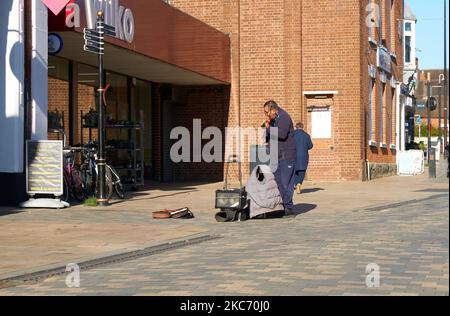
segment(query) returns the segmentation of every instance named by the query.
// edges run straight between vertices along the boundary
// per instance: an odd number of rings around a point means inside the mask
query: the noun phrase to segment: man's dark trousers
[[[306,172],[306,170],[298,170],[294,173],[296,174],[294,184],[295,182],[295,185],[299,184],[303,184],[305,178]]]
[[[274,173],[275,179],[277,183],[283,202],[285,209],[293,209],[293,198],[295,178],[295,160],[282,160],[279,161],[277,170]]]

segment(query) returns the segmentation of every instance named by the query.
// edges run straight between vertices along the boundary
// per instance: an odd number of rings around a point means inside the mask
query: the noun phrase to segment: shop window
[[[69,61],[55,56],[49,56],[48,63],[48,140],[63,140],[63,135],[56,130],[63,131],[66,135],[66,139],[68,140],[70,136],[69,109]]]
[[[133,124],[130,113],[130,105],[128,95],[128,80],[126,76],[121,75],[109,72],[106,72],[106,83],[109,87],[106,93],[106,125],[111,126],[123,125],[128,126]],[[122,147],[129,148],[133,147],[132,141],[135,141],[131,134],[131,129],[121,128],[106,128],[106,141],[107,145],[115,147]],[[132,153],[126,150],[115,150],[110,152],[107,158],[109,163],[115,166],[127,167],[133,156]]]
[[[96,90],[98,87],[98,69],[94,67],[82,64],[78,64],[77,69],[77,101],[78,105],[76,110],[78,118],[78,125],[76,128],[76,137],[73,138],[75,143],[81,143],[85,144],[89,141],[97,141],[98,137],[97,128],[88,128],[83,118],[87,113],[97,111],[98,98],[97,97]]]
[[[106,104],[107,120],[114,124],[118,122],[124,122],[131,121],[130,106],[128,96],[128,81],[126,76],[121,75],[109,72],[106,72],[106,84],[110,84],[106,94],[106,98],[107,106]]]
[[[133,113],[132,112],[133,120],[142,122],[144,129],[144,161],[146,170],[146,174],[151,175],[151,168],[153,164],[152,139],[152,88],[151,83],[141,80],[136,80],[134,90],[132,101]]]

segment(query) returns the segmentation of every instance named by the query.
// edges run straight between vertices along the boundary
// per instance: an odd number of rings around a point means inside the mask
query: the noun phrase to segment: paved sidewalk
[[[449,201],[446,195],[439,197],[382,209],[334,212],[307,212],[294,219],[290,218],[229,223],[213,227],[223,237],[132,260],[108,264],[81,271],[79,288],[67,287],[68,272],[34,283],[23,283],[13,287],[0,289],[0,295],[179,295],[188,296],[223,295],[227,296],[266,295],[448,295],[449,269]],[[367,270],[368,265],[379,268],[379,283],[370,277]]]
[[[204,184],[167,185],[155,183],[146,191],[137,192],[127,201],[114,201],[109,208],[90,208],[80,205],[64,210],[22,210],[11,208],[0,208],[0,277],[21,271],[62,262],[72,262],[82,258],[97,257],[103,253],[118,252],[202,233],[214,233],[226,225],[214,221],[214,191],[221,187],[222,183]],[[389,203],[423,199],[435,195],[448,194],[448,181],[429,180],[426,175],[412,177],[390,177],[364,183],[360,182],[325,183],[313,182],[305,182],[302,195],[295,195],[296,209],[298,213],[309,213],[323,216],[384,205]],[[151,218],[151,211],[188,206],[194,213],[197,218],[190,220],[155,220]]]

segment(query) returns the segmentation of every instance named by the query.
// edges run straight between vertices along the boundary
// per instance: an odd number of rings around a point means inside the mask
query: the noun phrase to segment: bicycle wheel
[[[83,165],[80,171],[81,179],[82,180],[84,193],[86,197],[90,197],[94,196],[96,192],[94,176],[87,166]]]
[[[106,180],[105,187],[105,195],[108,200],[110,200],[112,196],[113,192],[113,188],[112,173],[109,167],[110,166],[106,166],[105,171],[105,176]]]
[[[85,198],[85,194],[83,186],[83,182],[80,173],[77,169],[73,169],[72,172],[72,185],[71,189],[73,197],[78,201],[82,202]]]
[[[119,179],[116,183],[115,181],[114,188],[116,193],[120,199],[125,199],[125,194],[123,186]]]
[[[120,199],[124,199],[125,198],[125,194],[123,186],[117,173],[112,166],[108,165],[107,164],[107,168],[109,172],[108,176],[109,175],[111,175],[112,184],[117,195]]]
[[[70,195],[70,191],[69,186],[67,182],[65,175],[63,178],[63,195],[59,198],[62,200],[60,201],[69,202]]]

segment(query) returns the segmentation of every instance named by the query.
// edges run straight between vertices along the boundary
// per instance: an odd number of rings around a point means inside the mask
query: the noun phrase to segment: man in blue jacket
[[[279,107],[275,101],[271,100],[264,104],[264,110],[266,118],[265,124],[266,132],[266,142],[270,144],[270,128],[277,128],[278,132],[278,164],[277,169],[274,173],[275,178],[282,198],[286,216],[291,216],[295,215],[293,211],[293,202],[292,200],[294,191],[296,148],[294,133],[293,122],[288,113]]]
[[[300,122],[296,124],[295,139],[297,151],[295,178],[295,189],[298,195],[301,193],[301,187],[303,183],[308,165],[309,161],[309,150],[313,149],[313,144],[310,136],[304,130],[304,124]]]

